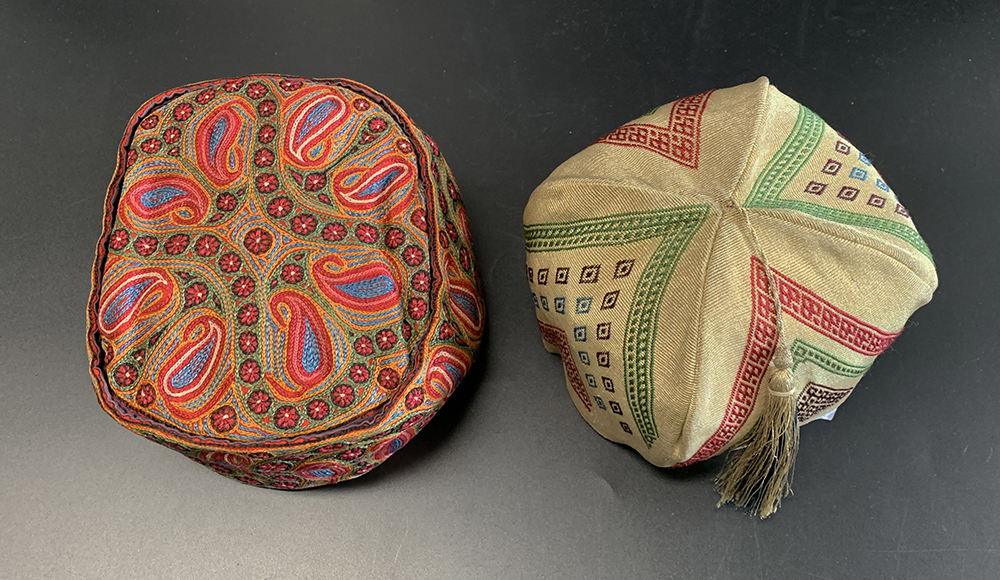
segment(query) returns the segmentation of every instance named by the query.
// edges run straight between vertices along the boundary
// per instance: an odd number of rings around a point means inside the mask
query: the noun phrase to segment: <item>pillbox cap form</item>
[[[88,341],[94,385],[102,407],[119,423],[220,473],[248,484],[285,489],[315,487],[363,475],[401,448],[430,420],[466,374],[481,340],[484,318],[479,279],[467,219],[454,179],[436,144],[391,100],[364,85],[345,79],[319,80],[265,75],[203,82],[168,91],[146,102],[130,120],[107,196],[103,232],[98,245],[88,317]]]

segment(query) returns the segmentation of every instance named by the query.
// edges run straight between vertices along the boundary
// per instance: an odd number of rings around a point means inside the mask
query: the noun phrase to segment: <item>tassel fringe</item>
[[[792,493],[791,486],[794,464],[799,444],[799,428],[796,405],[792,386],[791,353],[781,340],[774,358],[775,369],[768,384],[765,406],[758,420],[742,446],[730,452],[723,470],[715,481],[721,497],[718,507],[730,502],[748,509],[752,514],[764,519],[771,515],[780,507],[782,498]]]
[[[799,427],[797,415],[797,402],[791,382],[793,361],[785,336],[780,295],[773,275],[756,232],[745,209],[730,198],[723,205],[726,211],[738,213],[745,224],[756,256],[762,261],[773,301],[776,336],[776,347],[772,362],[774,369],[769,379],[764,407],[757,421],[742,444],[730,452],[724,468],[715,481],[721,497],[718,506],[731,502],[746,508],[753,514],[765,519],[771,515],[780,507],[782,499],[792,493],[791,486],[794,464],[799,445]]]

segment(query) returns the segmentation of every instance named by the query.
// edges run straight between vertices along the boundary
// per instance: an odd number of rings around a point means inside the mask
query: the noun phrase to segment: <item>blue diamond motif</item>
[[[850,173],[850,177],[864,182],[867,178],[867,171],[858,167],[854,167]]]

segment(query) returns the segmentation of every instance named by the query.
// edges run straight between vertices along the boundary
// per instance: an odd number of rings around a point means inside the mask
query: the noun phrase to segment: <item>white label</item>
[[[833,408],[827,413],[819,417],[816,419],[829,421],[833,420],[837,410],[837,408]]]

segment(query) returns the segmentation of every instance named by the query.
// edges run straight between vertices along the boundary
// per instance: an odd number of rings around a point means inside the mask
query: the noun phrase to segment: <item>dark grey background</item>
[[[1000,577],[1000,431],[998,408],[998,133],[1000,129],[1000,13],[995,2],[843,1],[501,2],[114,2],[60,3],[23,0],[0,3],[0,538],[0,578],[804,578],[995,579]],[[90,384],[84,338],[90,267],[116,148],[129,116],[145,99],[180,84],[257,72],[355,78],[389,95],[438,141],[456,174],[470,217],[487,292],[488,338],[475,369],[433,423],[381,468],[354,482],[294,494],[239,485],[120,428],[100,410]],[[681,471],[654,469],[629,449],[606,442],[580,419],[565,389],[560,360],[541,349],[523,270],[521,211],[531,191],[560,162],[621,123],[680,96],[754,80],[760,75],[814,110],[866,151],[909,209],[936,257],[941,284],[933,302],[915,314],[907,330],[874,367],[833,422],[804,427],[793,496],[776,516],[763,523],[731,507],[715,509],[717,460]]]

